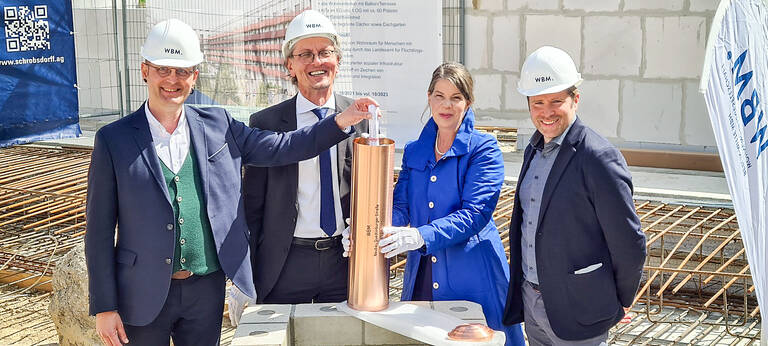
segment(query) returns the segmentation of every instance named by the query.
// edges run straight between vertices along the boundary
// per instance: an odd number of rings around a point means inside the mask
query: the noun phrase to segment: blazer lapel
[[[542,196],[542,202],[538,219],[538,225],[541,225],[541,222],[551,200],[553,194],[568,165],[576,153],[576,144],[580,142],[583,136],[583,126],[577,118],[563,141],[560,150],[548,176]]]
[[[145,105],[143,104],[138,111],[133,114],[133,118],[131,124],[134,128],[134,139],[149,170],[154,177],[156,182],[166,198],[169,204],[171,203],[168,190],[164,180],[159,158],[155,150],[145,111]]]
[[[204,200],[207,206],[208,186],[208,164],[208,152],[206,143],[205,128],[203,121],[197,112],[192,108],[188,106],[185,106],[185,113],[191,137],[190,149],[194,150],[201,180],[203,184],[203,192]]]
[[[352,142],[355,138],[351,137],[346,139],[341,142],[337,143],[336,147],[337,151],[337,178],[340,188],[345,182],[343,175],[344,170],[346,165],[347,156],[352,154]],[[334,95],[336,100],[335,105],[335,112],[339,113],[345,110],[350,104],[344,100],[338,96],[340,95]]]
[[[297,130],[296,100],[296,96],[295,95],[287,105],[286,103],[286,108],[283,108],[285,111],[280,112],[282,116],[279,130],[285,132]]]

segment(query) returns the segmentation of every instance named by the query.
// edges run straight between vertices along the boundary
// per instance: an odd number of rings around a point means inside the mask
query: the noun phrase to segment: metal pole
[[[459,17],[460,21],[460,33],[459,38],[460,36],[459,62],[465,65],[465,44],[466,40],[465,33],[466,32],[465,27],[465,5],[463,1],[459,1],[459,9],[460,13]]]
[[[123,56],[125,68],[124,70],[125,76],[126,98],[127,108],[131,108],[130,73],[128,55],[127,27],[127,7],[126,0],[122,0],[123,14],[122,12],[123,22]],[[131,111],[128,109],[124,111]]]
[[[117,12],[117,0],[112,0],[113,27],[114,33],[115,62],[117,74],[118,95],[119,105],[119,114],[121,118],[125,116],[125,109],[122,90],[121,74],[122,72],[120,65],[119,52],[118,23]]]

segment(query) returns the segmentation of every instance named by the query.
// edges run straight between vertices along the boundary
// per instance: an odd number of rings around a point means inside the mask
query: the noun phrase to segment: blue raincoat
[[[437,124],[430,118],[416,141],[410,142],[405,146],[401,173],[394,191],[393,225],[416,227],[424,239],[426,248],[408,252],[401,300],[412,300],[416,276],[421,256],[432,256],[433,300],[466,300],[478,303],[482,306],[489,327],[506,332],[507,345],[525,345],[520,325],[504,326],[502,320],[509,282],[509,270],[504,249],[492,216],[497,203],[504,177],[504,166],[501,152],[494,137],[474,131],[474,115],[471,107],[466,113],[452,146],[439,161],[435,161],[434,147],[437,131]]]

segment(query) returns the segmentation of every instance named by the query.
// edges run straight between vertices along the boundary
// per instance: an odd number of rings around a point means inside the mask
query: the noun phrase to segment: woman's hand
[[[381,253],[385,254],[385,258],[390,258],[407,251],[419,249],[424,245],[424,240],[417,228],[403,227],[385,226],[382,230],[385,236],[385,237],[380,240],[379,245],[381,248]]]
[[[351,243],[350,240],[350,219],[346,217],[345,221],[347,225],[347,226],[342,232],[342,238],[341,242],[344,250],[343,253],[343,257],[349,257]]]

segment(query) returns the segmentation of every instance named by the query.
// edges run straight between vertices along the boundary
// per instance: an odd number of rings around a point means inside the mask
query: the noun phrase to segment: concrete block
[[[582,121],[587,125],[603,136],[610,138],[614,138],[618,137],[618,126],[620,114],[619,105],[619,90],[620,84],[619,80],[586,80],[580,85],[581,93],[577,114]]]
[[[564,0],[563,5],[565,10],[581,10],[589,12],[604,11],[618,11],[620,2],[620,0]]]
[[[510,10],[528,9],[541,10],[555,10],[559,9],[559,0],[507,0],[507,9]]]
[[[518,92],[517,89],[519,78],[520,77],[516,75],[508,74],[504,76],[504,100],[505,110],[515,110],[528,112],[528,107],[527,98],[523,95]]]
[[[80,35],[76,34],[74,38],[75,46],[75,55],[78,59],[77,61],[79,65],[81,60],[79,59],[83,58],[87,57],[87,37],[83,35]]]
[[[101,96],[100,89],[96,88],[92,88],[87,91],[90,95],[89,96],[91,102],[90,106],[94,108],[102,108],[101,100]]]
[[[113,99],[111,91],[111,88],[102,88],[98,91],[100,91],[101,97],[101,101],[100,105],[101,107],[106,109],[110,109],[114,108]]]
[[[474,302],[462,301],[433,301],[434,310],[454,316],[463,320],[485,320],[482,308],[480,304]]]
[[[582,73],[601,75],[639,76],[642,57],[642,42],[641,19],[635,16],[618,17],[608,16],[589,16],[584,18],[584,59],[582,67]]]
[[[295,306],[293,317],[294,338],[293,342],[298,345],[360,345],[363,341],[363,321],[336,310],[334,304],[300,304]],[[328,333],[329,326],[333,326],[334,329],[344,331],[344,333]]]
[[[101,35],[97,35],[98,53],[98,58],[105,59],[111,57],[110,52],[110,48],[114,45],[109,36]]]
[[[241,324],[259,323],[288,323],[289,321],[292,306],[285,304],[259,304],[261,305],[248,306],[244,311],[240,321]]]
[[[112,18],[112,13],[111,9],[101,8],[103,9],[96,9],[97,19],[97,27],[90,29],[95,31],[95,33],[100,34],[106,33],[107,31],[113,29],[108,26],[108,18]]]
[[[624,7],[624,11],[631,10],[665,10],[674,11],[683,9],[684,0],[625,0]]]
[[[88,68],[89,80],[89,88],[97,89],[101,87],[101,81],[100,68],[98,63],[91,63]],[[100,100],[100,97],[98,97],[93,100]]]
[[[705,17],[686,16],[688,17],[652,17],[646,18],[646,58],[647,64],[645,73],[643,77],[650,78],[698,78],[703,64],[707,34]]]
[[[518,72],[521,65],[520,42],[521,35],[520,16],[498,16],[493,18],[493,33],[491,42],[492,50],[492,67],[497,70]]]
[[[404,301],[401,303],[405,303],[419,306],[431,309],[433,309],[433,302],[431,301]]]
[[[467,39],[465,43],[465,64],[468,69],[480,69],[488,67],[488,37],[487,32],[488,18],[484,16],[470,15],[466,15],[466,31],[465,36]]]
[[[369,323],[364,323],[364,345],[419,345],[424,344],[419,341],[388,330]]]
[[[481,10],[485,10],[496,11],[503,10],[504,4],[504,0],[479,0],[477,1],[478,5],[476,9]]]
[[[106,34],[110,36],[114,36],[114,18],[111,10],[107,11],[106,11],[104,15],[105,19],[105,27],[103,27],[101,33]],[[119,18],[118,20],[118,25],[120,25]]]
[[[631,141],[674,144],[680,144],[680,131],[682,108],[682,85],[675,83],[638,82],[625,80],[622,92],[622,123],[619,135],[623,139]]]
[[[683,110],[683,136],[682,140],[684,144],[708,146],[716,146],[716,143],[708,111],[705,102],[704,95],[698,92],[698,82],[685,82],[685,98]]]
[[[86,10],[78,8],[73,8],[73,31],[75,31],[75,37],[85,34],[84,30],[86,29],[85,22],[85,12]]]
[[[474,108],[478,109],[493,110],[501,110],[501,98],[502,94],[501,75],[499,74],[486,75],[480,74],[476,74],[473,76],[475,83],[475,101]]]
[[[714,11],[716,10],[718,5],[720,1],[718,0],[690,0],[690,5],[689,10],[693,12]]]
[[[261,345],[266,346],[289,345],[290,328],[288,323],[263,323],[259,324],[242,324],[238,326],[232,339],[231,345],[236,346],[244,346]]]
[[[531,52],[540,47],[546,45],[554,46],[564,50],[570,54],[577,66],[580,66],[581,40],[581,17],[572,17],[557,15],[527,15],[525,18],[525,28],[526,52],[524,56],[528,56]]]
[[[98,36],[94,35],[89,35],[85,36],[87,43],[86,41],[84,56],[91,57],[97,57],[98,55]]]

